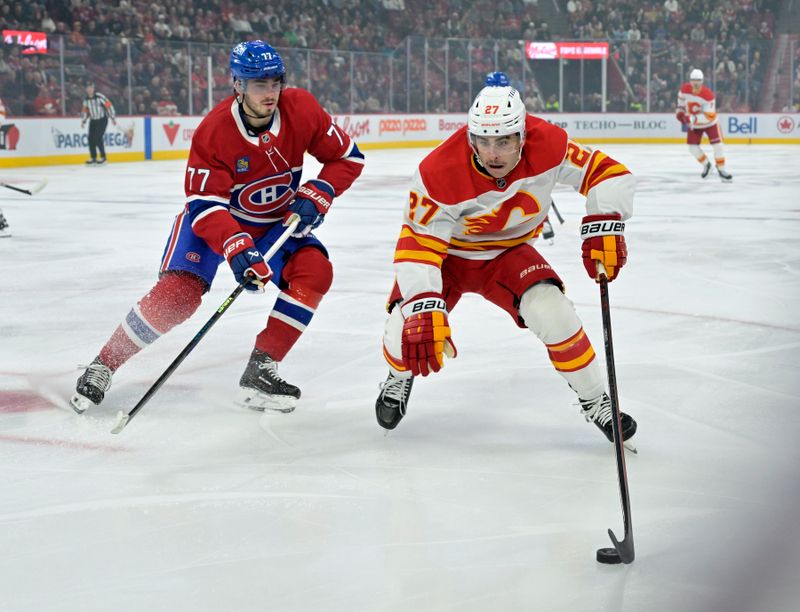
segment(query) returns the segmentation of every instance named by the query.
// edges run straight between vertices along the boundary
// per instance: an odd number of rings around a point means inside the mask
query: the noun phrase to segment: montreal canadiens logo
[[[238,196],[238,203],[242,210],[251,214],[260,215],[266,214],[282,208],[290,202],[295,192],[291,188],[292,178],[291,171],[265,178],[246,185],[240,192]]]

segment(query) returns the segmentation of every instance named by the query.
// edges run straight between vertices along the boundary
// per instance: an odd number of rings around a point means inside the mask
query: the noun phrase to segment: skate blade
[[[296,408],[297,398],[290,396],[282,396],[268,395],[255,392],[251,390],[242,390],[240,394],[239,405],[260,412],[267,412],[290,413]]]
[[[95,405],[92,401],[82,395],[75,393],[70,400],[70,405],[77,414],[82,414],[89,408]]]

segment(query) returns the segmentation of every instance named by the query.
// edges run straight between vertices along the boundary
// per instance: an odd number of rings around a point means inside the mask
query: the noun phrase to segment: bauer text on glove
[[[584,217],[581,224],[582,252],[584,266],[591,278],[598,280],[597,262],[602,263],[606,271],[607,279],[611,281],[617,277],[627,258],[627,253],[624,235],[625,224],[618,213],[610,214],[589,215]]]
[[[283,224],[288,227],[291,214],[299,215],[300,222],[293,236],[306,236],[314,229],[320,226],[324,220],[324,216],[330,208],[334,195],[334,190],[327,182],[316,179],[307,182],[300,186],[294,199],[289,206],[289,210],[285,213]]]
[[[438,372],[443,366],[444,356],[455,357],[457,353],[451,337],[446,304],[442,296],[436,292],[417,295],[400,307],[405,320],[402,333],[402,353],[404,364],[411,370],[412,374],[425,376],[432,372]]]
[[[272,276],[272,271],[255,245],[252,238],[249,234],[242,232],[230,237],[223,245],[223,254],[230,266],[237,282],[241,283],[247,276],[252,280],[244,288],[250,291],[263,291],[263,286]]]

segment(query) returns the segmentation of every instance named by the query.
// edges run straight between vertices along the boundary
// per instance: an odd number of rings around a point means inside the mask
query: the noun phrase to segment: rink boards
[[[88,137],[78,118],[11,118],[0,125],[0,167],[37,166],[82,163],[88,158]],[[136,117],[124,116],[118,118],[117,126],[110,125],[104,137],[108,159],[115,162],[187,158],[193,132],[203,119],[199,116],[165,117]],[[465,124],[465,115],[461,113],[443,114],[389,114],[335,115],[334,119],[364,150],[435,146]],[[563,128],[575,139],[585,143],[622,143],[626,144],[681,143],[686,142],[683,127],[671,113],[559,113],[540,116]],[[720,120],[725,141],[732,144],[800,144],[800,113],[721,113]]]

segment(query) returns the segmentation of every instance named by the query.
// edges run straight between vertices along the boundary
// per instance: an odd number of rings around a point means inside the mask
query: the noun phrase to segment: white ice
[[[241,297],[120,436],[109,434],[118,410],[130,410],[235,286],[225,268],[195,316],[122,367],[103,405],[79,417],[66,404],[82,365],[90,361],[131,306],[152,286],[172,217],[182,208],[183,161],[4,170],[3,181],[25,187],[46,176],[49,186],[33,198],[2,189],[0,204],[14,235],[0,240],[0,610],[387,611],[795,611],[798,604],[800,481],[800,322],[800,216],[797,147],[728,146],[732,185],[699,177],[700,166],[679,145],[601,146],[639,176],[635,216],[628,225],[629,262],[610,289],[620,406],[639,420],[638,455],[627,458],[637,559],[631,566],[602,566],[595,561],[596,548],[609,546],[608,527],[622,538],[622,519],[613,446],[579,416],[573,394],[553,369],[539,340],[474,295],[465,298],[450,318],[460,355],[437,376],[416,381],[407,418],[387,437],[374,419],[374,401],[386,371],[380,348],[386,295],[392,284],[391,261],[409,178],[425,150],[369,151],[364,176],[336,203],[318,234],[331,251],[336,281],[307,332],[282,366],[282,375],[302,387],[303,397],[295,413],[266,418],[233,405],[238,379],[276,293]],[[556,226],[556,242],[539,247],[565,280],[605,370],[598,287],[583,272],[577,233],[583,199],[565,187],[554,195],[566,223]]]

